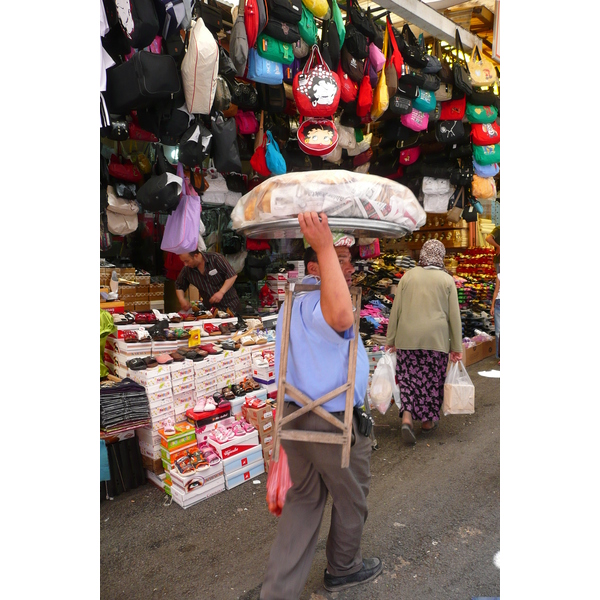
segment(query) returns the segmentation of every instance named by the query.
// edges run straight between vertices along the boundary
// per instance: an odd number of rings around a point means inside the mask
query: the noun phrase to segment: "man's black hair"
[[[308,272],[308,264],[309,262],[313,262],[318,263],[316,251],[313,248],[309,246],[309,247],[305,249],[304,256],[304,260],[305,270],[307,274]]]

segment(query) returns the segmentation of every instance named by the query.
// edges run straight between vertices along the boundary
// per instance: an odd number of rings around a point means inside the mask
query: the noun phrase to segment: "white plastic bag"
[[[450,368],[447,374],[444,386],[444,398],[442,406],[443,415],[456,414],[474,414],[474,401],[475,391],[474,386],[470,378],[462,361],[458,361],[451,364]]]
[[[371,402],[381,414],[385,414],[389,408],[393,397],[397,405],[399,405],[399,390],[395,378],[396,356],[395,351],[391,350],[386,352],[379,360],[376,367],[371,381],[370,396]]]

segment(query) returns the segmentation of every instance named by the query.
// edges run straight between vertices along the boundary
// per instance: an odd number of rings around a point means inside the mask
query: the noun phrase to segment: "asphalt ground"
[[[373,582],[331,594],[322,587],[325,566],[325,543],[329,525],[329,503],[325,511],[317,551],[301,600],[364,599],[458,600],[500,596],[500,571],[494,560],[500,546],[500,379],[481,376],[477,373],[499,369],[495,358],[490,357],[467,368],[476,390],[474,415],[441,417],[439,428],[428,436],[417,433],[417,444],[409,447],[401,441],[398,409],[393,405],[385,415],[375,412],[377,449],[372,454],[369,514],[362,538],[363,556],[379,556],[385,568]],[[268,512],[266,504],[266,473],[233,489],[214,496],[186,510],[174,503],[165,506],[165,493],[149,483],[100,503],[100,592],[102,600],[130,600],[160,598],[223,600],[257,600],[270,549],[277,527],[277,518]]]

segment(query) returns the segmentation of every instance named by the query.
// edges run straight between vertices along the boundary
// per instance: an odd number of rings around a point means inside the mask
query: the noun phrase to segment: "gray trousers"
[[[313,561],[328,493],[332,496],[333,502],[330,527],[326,546],[327,570],[332,576],[347,576],[362,569],[361,538],[368,513],[367,502],[370,480],[371,439],[358,433],[357,418],[353,417],[355,442],[351,449],[349,468],[341,469],[341,445],[300,442],[285,440],[281,442],[287,455],[292,482],[279,521],[276,537],[272,547],[260,596],[261,600],[297,600],[304,589]],[[288,424],[285,428],[339,433],[341,431],[311,411]],[[284,416],[299,409],[295,404],[286,402],[283,411]],[[339,418],[343,419],[343,413],[339,413]]]

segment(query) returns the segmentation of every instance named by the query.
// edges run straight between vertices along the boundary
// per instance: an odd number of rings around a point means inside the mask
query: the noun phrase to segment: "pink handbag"
[[[407,127],[414,131],[422,131],[427,129],[429,120],[429,114],[424,112],[414,109],[409,114],[405,114],[401,115],[400,119],[402,124]]]
[[[177,254],[187,253],[198,249],[201,206],[200,197],[194,188],[189,183],[185,176],[182,163],[178,163],[177,174],[183,181],[183,187],[179,203],[176,208],[167,218],[160,249]]]
[[[250,134],[254,134],[258,132],[259,128],[259,124],[257,119],[253,111],[244,111],[238,110],[235,116],[238,132],[243,135]]]
[[[419,146],[408,148],[401,150],[399,157],[399,164],[405,166],[412,164],[417,161],[420,155],[421,151]]]
[[[373,43],[369,43],[369,58],[371,63],[374,67],[377,73],[381,71],[385,65],[386,59],[384,53]]]

